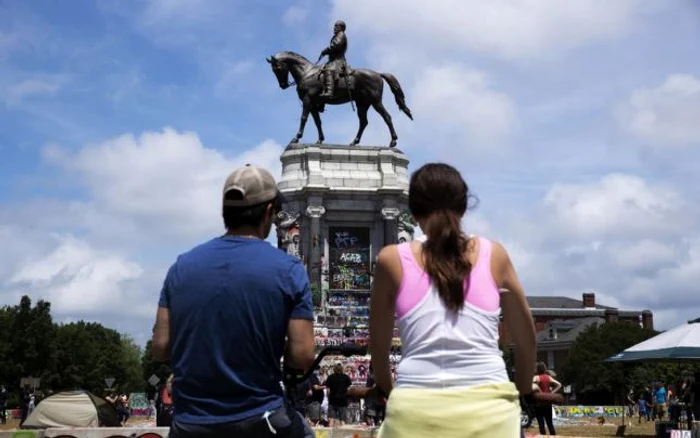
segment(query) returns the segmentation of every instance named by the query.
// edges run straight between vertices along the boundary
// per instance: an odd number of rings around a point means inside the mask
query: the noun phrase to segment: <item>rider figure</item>
[[[334,90],[334,73],[345,68],[346,64],[345,54],[347,50],[347,39],[345,34],[346,26],[344,22],[339,20],[334,23],[334,34],[330,42],[329,46],[322,51],[318,61],[320,61],[323,56],[328,55],[329,59],[322,71],[323,75],[324,89],[320,97],[332,97]]]

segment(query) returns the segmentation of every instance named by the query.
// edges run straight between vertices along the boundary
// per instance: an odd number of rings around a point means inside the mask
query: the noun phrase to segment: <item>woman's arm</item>
[[[551,392],[554,393],[558,392],[562,387],[562,384],[558,381],[553,378],[550,377],[552,388]]]
[[[530,394],[533,381],[532,377],[535,371],[536,353],[536,339],[533,318],[522,287],[507,252],[500,243],[494,242],[492,256],[492,271],[499,287],[505,289],[501,294],[501,306],[505,324],[515,344],[516,385],[521,394]]]
[[[397,246],[391,245],[381,249],[377,259],[371,293],[369,327],[370,337],[370,351],[375,381],[378,387],[388,395],[392,389],[393,385],[391,373],[389,356],[395,319],[395,300],[400,281],[396,278],[398,268],[398,278],[402,276]]]

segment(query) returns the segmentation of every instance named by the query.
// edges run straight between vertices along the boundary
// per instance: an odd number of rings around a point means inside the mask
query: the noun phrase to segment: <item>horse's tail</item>
[[[391,90],[395,97],[396,102],[402,112],[404,112],[412,121],[413,119],[412,114],[405,101],[405,95],[396,77],[389,73],[380,73],[381,77],[387,82]]]

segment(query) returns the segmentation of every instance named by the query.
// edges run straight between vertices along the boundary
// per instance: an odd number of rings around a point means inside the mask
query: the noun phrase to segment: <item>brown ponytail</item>
[[[428,240],[423,245],[424,267],[446,307],[455,313],[464,307],[464,281],[471,272],[472,267],[466,256],[469,241],[460,228],[461,219],[467,209],[468,187],[457,170],[452,166],[441,163],[431,163],[423,166],[412,175],[409,190],[409,207],[413,216],[420,221]]]
[[[464,281],[470,273],[472,266],[465,256],[468,240],[461,231],[460,222],[460,217],[454,213],[446,210],[439,210],[425,220],[427,240],[423,246],[424,262],[425,268],[446,307],[450,310],[456,312],[462,310],[464,303]]]

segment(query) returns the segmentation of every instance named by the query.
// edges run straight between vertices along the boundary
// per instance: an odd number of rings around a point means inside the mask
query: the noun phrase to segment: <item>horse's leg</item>
[[[320,114],[317,109],[314,109],[310,111],[317,128],[318,134],[318,139],[316,143],[318,144],[322,144],[325,139],[324,136],[322,128],[322,123],[321,119]]]
[[[303,136],[304,131],[310,110],[310,105],[308,102],[304,102],[302,108],[302,113],[300,121],[299,129],[296,135],[290,142],[290,144],[296,144]]]
[[[384,120],[390,131],[391,137],[391,141],[389,147],[396,147],[398,137],[394,128],[391,116],[386,109],[385,109],[381,100],[377,100],[372,103],[373,108],[379,113]]]
[[[367,114],[368,114],[369,105],[363,102],[357,102],[357,111],[359,122],[359,126],[357,134],[355,139],[351,142],[350,146],[355,146],[359,144],[362,136],[365,129],[368,124]]]

